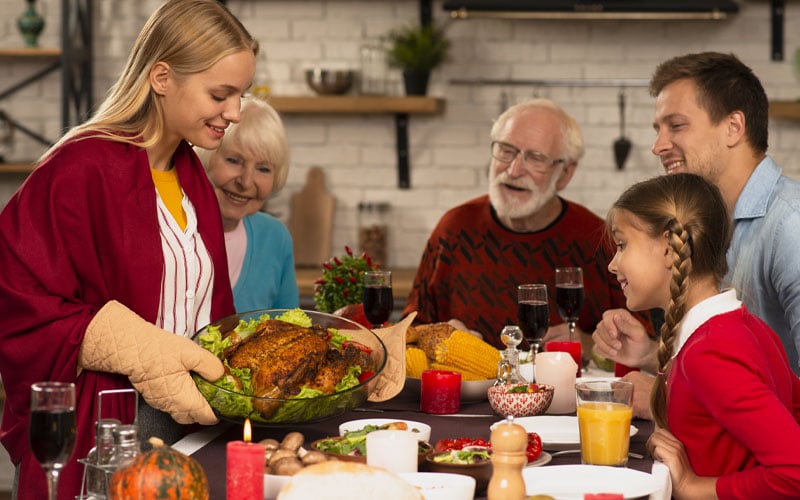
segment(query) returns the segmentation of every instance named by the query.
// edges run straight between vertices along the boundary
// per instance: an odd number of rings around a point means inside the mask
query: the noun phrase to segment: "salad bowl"
[[[239,313],[214,322],[198,331],[192,339],[219,357],[226,368],[226,375],[216,381],[208,381],[197,375],[192,375],[196,384],[219,419],[240,423],[249,418],[253,425],[269,426],[299,424],[323,420],[343,413],[362,404],[366,401],[386,363],[387,354],[385,345],[375,333],[352,321],[335,315],[315,311],[298,309],[272,309]],[[258,352],[259,346],[270,349],[275,343],[265,337],[264,342],[250,344],[253,358],[263,358],[262,364],[250,369],[232,368],[231,345],[248,341],[250,335],[263,335],[269,320],[285,321],[288,325],[272,322],[283,328],[299,328],[302,337],[311,333],[324,338],[329,343],[324,359],[340,359],[345,349],[359,349],[354,359],[358,359],[330,392],[320,390],[312,371],[310,377],[297,382],[290,387],[269,387],[269,392],[259,389],[257,383],[260,370],[274,370],[277,364],[306,363],[309,356],[299,342],[294,353],[290,347],[280,351]],[[289,331],[287,337],[296,338],[294,331]],[[313,340],[317,346],[321,341],[317,338]]]

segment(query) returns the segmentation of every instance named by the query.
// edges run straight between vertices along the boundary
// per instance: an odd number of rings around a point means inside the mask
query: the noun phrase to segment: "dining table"
[[[468,402],[462,401],[459,411],[455,414],[441,415],[425,413],[420,410],[419,391],[412,385],[406,384],[403,390],[392,399],[381,402],[367,402],[360,406],[320,421],[302,424],[263,426],[254,426],[252,430],[252,441],[258,441],[268,438],[280,440],[289,432],[298,431],[304,435],[306,443],[322,438],[339,435],[339,425],[347,421],[371,418],[384,418],[408,420],[423,422],[431,427],[430,443],[435,444],[439,439],[465,437],[490,439],[491,426],[504,418],[493,412],[487,399]],[[243,426],[241,422],[220,421],[220,423],[189,435],[177,443],[173,447],[197,460],[205,470],[209,483],[211,499],[224,499],[226,495],[226,442],[243,439]],[[649,496],[649,500],[669,499],[669,477],[663,464],[656,463],[648,456],[645,445],[654,428],[652,420],[634,419],[632,423],[639,431],[630,438],[628,468],[656,475],[656,466],[661,466],[658,470],[660,477],[666,483],[660,492]],[[581,463],[580,452],[557,453],[553,449],[551,462],[543,467]],[[476,496],[477,500],[486,496]]]

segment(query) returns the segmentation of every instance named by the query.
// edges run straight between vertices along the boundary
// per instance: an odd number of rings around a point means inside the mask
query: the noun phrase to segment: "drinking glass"
[[[579,267],[562,267],[555,270],[556,296],[556,302],[560,316],[567,322],[569,330],[569,341],[575,340],[574,335],[575,328],[578,315],[584,304],[585,298],[582,269]]]
[[[544,284],[522,284],[518,286],[518,319],[524,338],[530,343],[531,362],[535,364],[536,353],[539,351],[540,343],[547,331],[549,324],[549,307],[547,286]]]
[[[377,328],[383,325],[388,320],[393,309],[393,297],[392,288],[391,271],[383,270],[373,270],[364,272],[363,305],[364,313],[369,322],[372,324],[373,328]]]
[[[577,411],[580,437],[582,463],[586,464],[624,467],[627,463],[630,438],[630,426],[632,415],[633,382],[618,380],[599,380],[575,383]]]
[[[34,456],[46,472],[48,483],[49,500],[53,500],[57,498],[58,475],[73,453],[76,437],[75,386],[71,383],[46,381],[31,384],[31,413],[29,429],[29,441]]]

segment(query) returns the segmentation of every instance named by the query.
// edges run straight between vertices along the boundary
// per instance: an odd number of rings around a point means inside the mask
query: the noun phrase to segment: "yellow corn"
[[[423,350],[417,347],[409,346],[406,349],[406,372],[408,377],[416,378],[420,378],[423,371],[429,368],[428,358]]]
[[[430,368],[439,370],[456,371],[461,373],[461,377],[462,381],[467,381],[486,380],[487,378],[480,375],[451,365],[447,365],[439,363],[431,363]],[[489,377],[493,379],[496,377],[495,376]]]
[[[473,335],[465,331],[455,330],[448,338],[440,342],[436,349],[436,362],[456,367],[461,370],[475,373],[482,379],[496,378],[497,365],[500,360],[500,353],[496,348]]]

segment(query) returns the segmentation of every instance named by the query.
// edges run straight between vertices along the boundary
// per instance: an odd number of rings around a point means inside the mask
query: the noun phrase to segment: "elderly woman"
[[[288,229],[276,218],[260,210],[269,196],[279,191],[285,184],[288,174],[289,155],[286,134],[278,113],[265,101],[254,98],[242,100],[241,121],[230,126],[219,147],[215,150],[196,149],[215,189],[222,216],[230,280],[232,286],[236,310],[240,312],[258,309],[299,307],[299,294],[295,274],[292,239]]]

